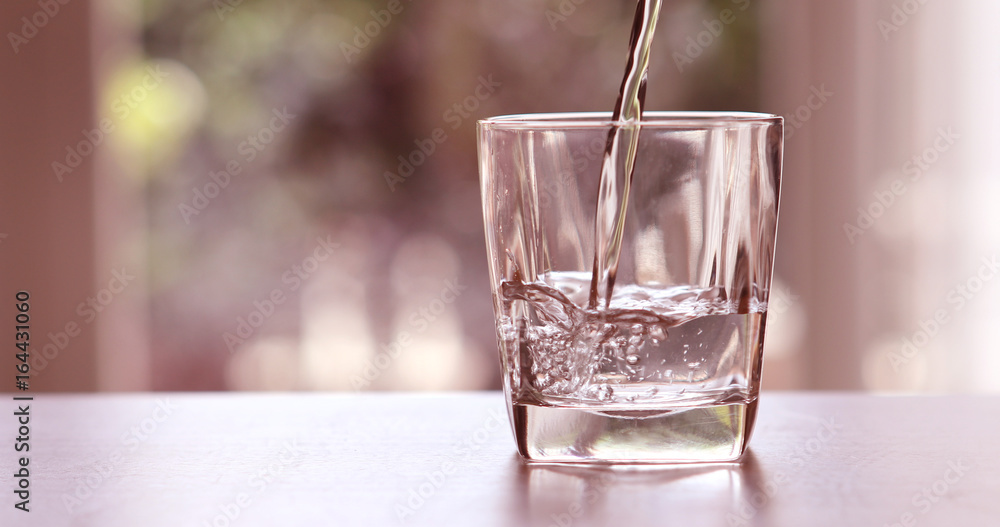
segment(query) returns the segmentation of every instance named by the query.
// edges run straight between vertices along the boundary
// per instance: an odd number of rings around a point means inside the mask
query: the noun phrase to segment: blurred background
[[[499,389],[500,379],[488,282],[476,162],[475,119],[506,113],[611,110],[624,67],[633,0],[45,0],[0,4],[0,267],[0,319],[13,326],[17,291],[30,293],[32,391],[210,390],[418,390]],[[1000,176],[994,159],[1000,146],[1000,5],[994,0],[665,0],[652,57],[646,109],[764,111],[786,116],[786,150],[774,288],[771,295],[763,381],[765,389],[827,389],[961,392],[1000,391],[1000,264]],[[14,364],[13,348],[0,363]]]

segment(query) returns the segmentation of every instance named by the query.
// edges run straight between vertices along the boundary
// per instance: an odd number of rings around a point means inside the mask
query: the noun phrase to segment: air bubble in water
[[[516,341],[518,335],[517,330],[514,326],[510,325],[502,325],[501,336],[502,340],[508,345],[513,345]]]
[[[715,381],[719,373],[704,366],[717,360],[715,351],[706,357],[705,349],[714,349],[715,344],[702,338],[716,331],[692,323],[691,332],[680,329],[685,338],[678,341],[686,352],[683,357],[676,357],[676,347],[660,348],[675,325],[692,321],[701,315],[692,308],[663,301],[666,314],[635,310],[606,310],[592,311],[576,306],[553,294],[548,294],[545,284],[520,285],[532,295],[510,289],[519,295],[505,298],[506,302],[525,302],[539,317],[507,314],[499,319],[501,341],[513,356],[511,360],[518,368],[530,367],[527,379],[517,380],[521,369],[511,373],[514,386],[538,389],[539,397],[555,396],[561,401],[580,400],[590,402],[626,402],[632,394],[640,394],[638,399],[655,399],[659,396],[645,382],[657,382],[672,398],[684,394],[673,389],[690,388],[703,391]],[[731,307],[706,303],[705,308],[711,307],[723,315],[731,315]],[[683,373],[665,369],[667,364],[689,370]],[[672,386],[674,379],[679,379],[677,388]],[[648,353],[649,347],[656,351],[655,355]],[[714,319],[702,323],[715,323]]]

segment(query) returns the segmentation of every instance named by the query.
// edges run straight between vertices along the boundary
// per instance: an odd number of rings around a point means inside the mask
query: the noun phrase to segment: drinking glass
[[[514,115],[478,121],[480,175],[488,256],[505,395],[519,453],[526,461],[556,463],[667,463],[736,461],[745,452],[757,411],[764,335],[776,231],[782,152],[782,117],[767,114],[647,112],[640,123],[613,124],[609,113]],[[630,126],[639,135],[627,200],[623,194],[628,162],[608,157],[619,179],[605,204],[623,212],[620,255],[610,277],[611,295],[595,290],[594,266],[597,212],[605,154],[614,126]]]

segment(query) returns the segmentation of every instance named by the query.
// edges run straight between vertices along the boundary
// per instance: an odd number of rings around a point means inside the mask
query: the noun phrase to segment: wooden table
[[[518,461],[500,393],[444,394],[156,394],[37,396],[30,404],[30,513],[14,510],[16,405],[7,394],[0,404],[0,526],[276,526],[307,525],[360,526],[716,526],[999,526],[1000,514],[1000,396],[897,397],[839,393],[764,393],[751,451],[741,464],[636,470],[527,466]]]

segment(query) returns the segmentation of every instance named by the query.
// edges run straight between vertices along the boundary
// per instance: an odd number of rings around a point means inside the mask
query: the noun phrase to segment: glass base
[[[514,428],[519,454],[529,462],[549,463],[604,464],[652,464],[734,462],[744,453],[751,434],[757,411],[757,398],[751,401],[729,404],[634,410],[617,407],[575,407],[514,404],[512,410]]]

